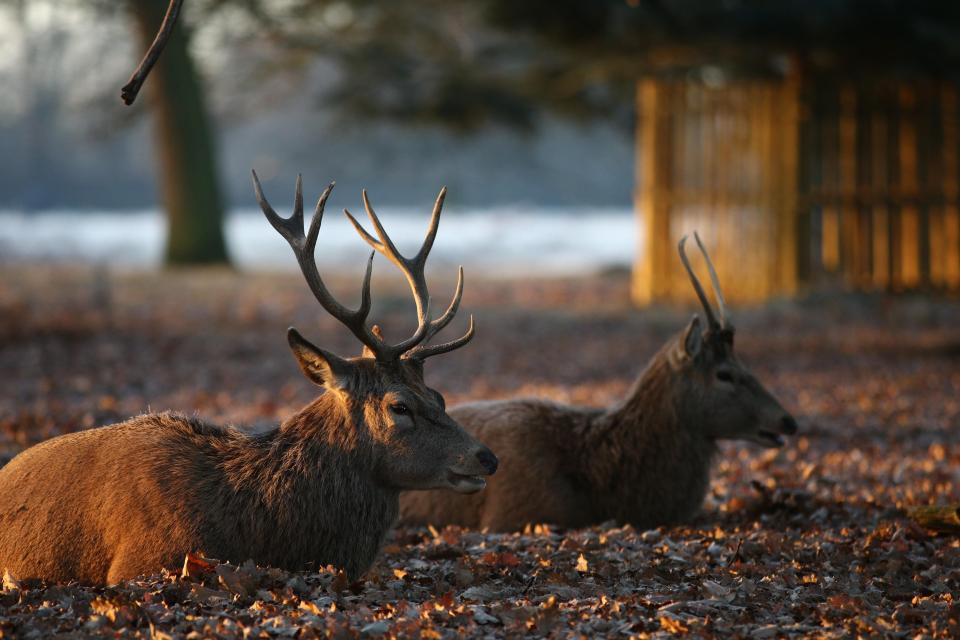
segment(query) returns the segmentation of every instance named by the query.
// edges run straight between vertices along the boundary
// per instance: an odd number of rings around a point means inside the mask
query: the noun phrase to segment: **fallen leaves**
[[[378,562],[358,583],[330,567],[308,573],[223,563],[193,553],[180,572],[161,573],[107,588],[43,584],[5,573],[0,594],[0,637],[301,638],[329,637],[410,638],[497,637],[645,637],[681,633],[694,637],[960,637],[960,535],[934,535],[911,516],[922,511],[960,503],[960,371],[957,367],[957,306],[949,303],[893,303],[883,311],[792,305],[788,314],[775,310],[738,313],[738,351],[801,422],[801,433],[780,450],[766,451],[741,443],[722,443],[703,516],[688,525],[638,531],[611,523],[575,531],[533,523],[521,533],[494,534],[451,527],[392,531]],[[25,301],[26,315],[10,326],[0,354],[0,369],[10,373],[0,393],[0,459],[39,439],[136,414],[148,406],[194,412],[214,420],[244,423],[275,421],[312,398],[310,386],[301,384],[276,338],[293,318],[315,318],[314,304],[293,275],[268,281],[192,274],[117,281],[109,327],[83,312],[82,286],[58,287],[58,277],[23,290],[49,292],[50,298]],[[428,371],[452,405],[459,401],[527,394],[599,406],[620,399],[647,357],[687,318],[656,319],[611,305],[621,293],[608,281],[480,283],[468,293],[486,328],[482,356],[437,358]],[[333,350],[349,354],[356,346],[322,317]],[[406,321],[401,304],[395,320]],[[608,315],[594,313],[601,302]]]
[[[343,573],[331,567],[315,572],[296,573],[244,563],[240,566],[203,559],[205,569],[188,575],[165,573],[107,588],[22,583],[18,604],[0,608],[0,629],[57,633],[126,629],[130,635],[183,637],[192,634],[237,637],[308,637],[345,634],[363,637],[429,637],[503,635],[533,634],[559,636],[640,635],[662,631],[674,634],[762,638],[818,633],[825,637],[888,634],[903,627],[935,637],[949,637],[960,630],[954,594],[960,586],[960,545],[948,538],[911,538],[907,524],[893,521],[865,536],[863,530],[825,531],[817,527],[794,531],[786,538],[773,529],[726,522],[723,537],[716,536],[716,524],[638,532],[629,527],[604,526],[580,530],[552,530],[547,534],[486,534],[449,528],[436,537],[422,529],[399,530],[391,537],[410,541],[386,553],[359,583],[348,584]],[[458,537],[462,556],[428,562],[420,560],[446,537]],[[736,550],[749,542],[758,548],[750,559],[736,559]],[[475,584],[458,587],[456,573],[468,567]],[[544,562],[567,570],[544,569]]]

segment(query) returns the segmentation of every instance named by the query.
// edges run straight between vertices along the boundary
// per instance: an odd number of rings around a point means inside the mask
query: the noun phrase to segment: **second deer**
[[[769,448],[783,445],[782,436],[796,433],[797,423],[734,354],[734,328],[729,321],[718,278],[699,237],[694,236],[707,264],[718,307],[716,315],[685,254],[685,238],[679,243],[679,255],[706,314],[706,328],[697,316],[653,357],[625,399],[608,408],[575,407],[537,399],[480,402],[456,407],[449,413],[471,433],[497,449],[502,468],[482,495],[464,497],[436,493],[404,494],[401,498],[401,522],[408,524],[454,524],[502,531],[519,529],[530,523],[551,523],[575,528],[613,519],[642,529],[686,521],[699,510],[709,486],[710,468],[720,439],[748,440]]]

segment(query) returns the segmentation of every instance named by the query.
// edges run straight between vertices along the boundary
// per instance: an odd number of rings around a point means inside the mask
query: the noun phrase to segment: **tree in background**
[[[166,262],[172,265],[228,263],[228,258],[223,230],[224,208],[217,168],[215,140],[204,98],[202,85],[188,48],[188,26],[182,22],[173,31],[162,56],[151,74],[146,91],[153,110],[160,193],[167,216],[168,237],[165,252]],[[144,49],[152,42],[167,8],[166,0],[131,0],[128,5]]]

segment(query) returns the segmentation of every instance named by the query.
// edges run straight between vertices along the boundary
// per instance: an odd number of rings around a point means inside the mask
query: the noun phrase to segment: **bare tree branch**
[[[156,36],[145,55],[127,83],[121,88],[121,96],[124,103],[129,106],[134,102],[144,82],[160,56],[169,39],[180,12],[184,0],[170,0],[165,16]]]

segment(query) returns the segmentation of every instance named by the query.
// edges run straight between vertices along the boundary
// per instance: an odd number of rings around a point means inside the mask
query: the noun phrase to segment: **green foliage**
[[[544,110],[581,117],[622,115],[637,78],[645,74],[686,74],[707,64],[721,67],[729,74],[778,75],[794,62],[817,74],[887,75],[905,72],[947,76],[960,71],[960,4],[945,1],[864,3],[857,0],[812,0],[803,4],[762,0],[461,0],[378,3],[365,0],[338,2],[301,0],[292,4],[311,15],[329,13],[334,5],[351,18],[342,25],[338,46],[321,45],[339,70],[336,86],[326,97],[350,118],[383,118],[418,123],[433,122],[468,130],[493,122],[530,129]],[[275,9],[270,2],[259,6],[268,14]],[[305,19],[294,26],[302,38]]]

